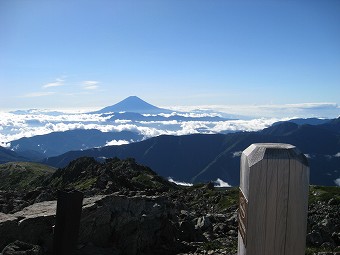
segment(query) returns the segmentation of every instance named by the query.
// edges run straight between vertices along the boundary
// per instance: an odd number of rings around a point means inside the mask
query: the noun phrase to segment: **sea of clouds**
[[[278,121],[283,121],[298,117],[320,117],[335,118],[339,116],[340,109],[338,105],[333,103],[305,103],[301,104],[277,105],[223,106],[219,105],[193,106],[168,106],[164,107],[172,110],[173,114],[160,114],[158,115],[170,119],[159,121],[139,121],[127,119],[121,119],[109,120],[115,114],[90,114],[87,108],[87,112],[76,111],[59,111],[35,109],[21,111],[5,112],[0,112],[0,146],[6,147],[10,147],[10,142],[24,137],[30,137],[55,132],[79,129],[95,129],[105,132],[131,131],[142,135],[144,140],[145,139],[161,135],[185,135],[202,133],[206,134],[223,133],[227,133],[239,131],[256,131],[261,130],[269,126]],[[107,141],[107,145],[119,145],[128,143],[131,141],[119,140]],[[231,120],[215,121],[204,121],[204,117],[217,117],[232,119]],[[196,120],[176,120],[169,118],[175,115],[194,118]],[[151,116],[147,114],[143,116]],[[197,118],[202,118],[201,121]]]
[[[201,121],[197,120],[176,120],[172,119],[159,121],[139,121],[127,119],[110,119],[115,114],[95,114],[80,112],[60,112],[34,109],[36,110],[9,112],[0,112],[0,146],[5,147],[10,147],[12,141],[25,137],[30,137],[63,131],[78,129],[96,129],[105,132],[110,132],[131,131],[143,135],[143,140],[160,135],[177,135],[175,136],[204,133],[204,134],[227,133],[241,131],[258,131],[268,127],[274,123],[280,121],[286,121],[295,117],[292,115],[286,115],[290,117],[254,117],[252,118],[240,116],[237,120],[234,115],[232,120]],[[171,114],[158,114],[161,116],[168,118],[175,115],[194,118],[215,117],[227,117],[216,110],[222,110],[217,108],[207,107],[201,110],[179,107],[171,109],[175,112]],[[120,140],[111,140],[102,146],[129,144],[132,141]],[[223,187],[227,187],[230,185],[219,178],[215,182],[215,186]],[[169,181],[183,185],[192,185],[189,183],[182,183],[169,178]],[[333,157],[340,157],[340,152],[335,155],[324,155],[330,158]],[[309,109],[315,109],[315,106],[305,105],[303,107]],[[336,185],[340,186],[340,178],[334,180]],[[235,152],[233,157],[239,157],[241,152]],[[305,155],[308,157],[313,157],[313,155]],[[223,111],[227,110],[231,111],[231,107]],[[146,113],[145,116],[151,116]],[[309,118],[314,116],[305,116]],[[186,110],[186,112],[181,111]]]
[[[145,139],[161,135],[185,135],[202,133],[207,134],[236,132],[237,131],[256,131],[261,130],[269,126],[278,121],[286,120],[289,118],[265,118],[243,119],[216,121],[181,121],[177,120],[153,121],[137,121],[121,119],[111,120],[112,115],[108,114],[103,115],[99,114],[81,113],[61,113],[42,111],[37,110],[19,114],[15,112],[0,112],[0,146],[6,147],[10,147],[10,142],[24,137],[29,137],[56,132],[78,129],[96,129],[105,132],[131,131],[141,134]],[[199,117],[216,116],[216,113],[199,113],[178,113],[176,114],[182,116]],[[106,145],[117,145],[129,143],[128,141],[121,140],[108,141]],[[164,117],[174,116],[172,115],[160,114]]]

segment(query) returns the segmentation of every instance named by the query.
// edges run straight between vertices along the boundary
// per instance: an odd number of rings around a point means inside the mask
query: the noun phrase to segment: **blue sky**
[[[131,95],[136,95],[157,106],[186,105],[294,105],[328,103],[339,112],[340,95],[340,0],[304,1],[247,1],[217,0],[213,1],[189,0],[112,1],[108,0],[51,1],[39,0],[1,0],[0,5],[0,109],[104,107],[115,103]]]

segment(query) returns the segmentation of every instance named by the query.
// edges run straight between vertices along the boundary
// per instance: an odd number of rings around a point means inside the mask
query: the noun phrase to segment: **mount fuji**
[[[138,97],[136,96],[130,96],[116,104],[112,105],[113,106],[108,106],[98,111],[94,112],[95,113],[99,113],[120,112],[132,112],[137,113],[152,114],[167,113],[171,113],[172,111],[167,109],[163,109],[150,104],[144,101]]]

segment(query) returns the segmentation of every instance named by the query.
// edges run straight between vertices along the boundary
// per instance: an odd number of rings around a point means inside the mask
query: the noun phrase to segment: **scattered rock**
[[[17,240],[5,247],[2,252],[3,255],[43,255],[43,252],[41,247],[37,245],[34,245]]]
[[[200,229],[195,229],[195,225],[190,221],[184,221],[179,223],[179,236],[178,236],[180,240],[190,242],[201,242],[205,240],[203,233]]]
[[[314,246],[320,246],[323,242],[323,240],[321,234],[317,231],[314,230],[310,233],[308,233],[306,239],[307,245]]]
[[[195,226],[196,230],[198,228],[202,230],[203,231],[210,230],[212,228],[212,224],[209,217],[207,216],[202,216],[197,219],[197,222]]]

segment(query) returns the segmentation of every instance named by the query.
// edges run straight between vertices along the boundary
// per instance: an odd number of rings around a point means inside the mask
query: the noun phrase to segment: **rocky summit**
[[[84,196],[76,254],[115,255],[192,254],[224,254],[233,255],[237,253],[237,236],[238,230],[237,213],[239,192],[237,188],[217,188],[211,183],[199,184],[189,187],[177,186],[156,175],[150,168],[138,164],[132,159],[121,160],[117,158],[109,159],[102,163],[98,162],[92,158],[79,158],[64,168],[59,169],[44,179],[40,186],[34,186],[30,189],[4,190],[0,192],[0,250],[3,250],[3,255],[12,254],[14,250],[27,250],[26,254],[52,254],[53,244],[53,228],[56,218],[56,191],[77,189],[83,192]],[[340,189],[336,187],[311,186],[309,200],[308,229],[306,238],[307,246],[306,254],[340,254],[340,220],[338,214],[340,210]]]

